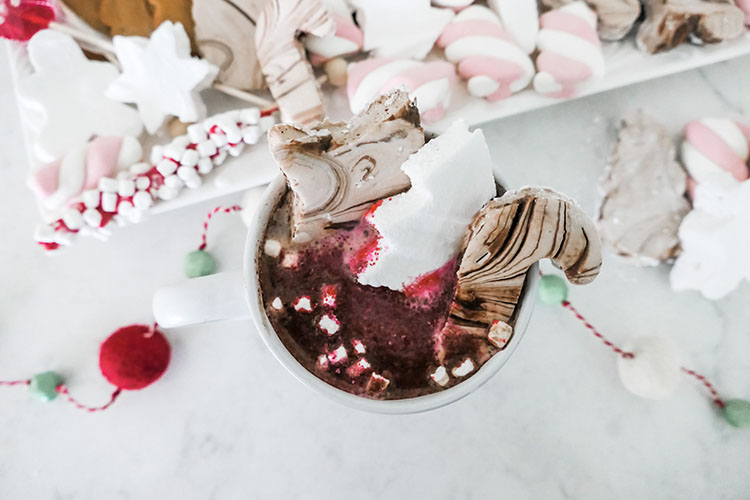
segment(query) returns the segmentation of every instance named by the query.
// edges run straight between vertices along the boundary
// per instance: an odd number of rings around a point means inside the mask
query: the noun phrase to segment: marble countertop
[[[412,416],[380,416],[347,409],[314,394],[288,375],[266,350],[249,322],[241,321],[169,331],[174,360],[162,380],[142,392],[126,392],[108,412],[87,415],[61,400],[46,405],[30,400],[22,387],[0,389],[0,499],[192,499],[301,498],[392,499],[396,498],[631,499],[749,499],[750,432],[733,429],[715,414],[703,389],[686,378],[673,397],[654,403],[626,393],[618,380],[614,356],[584,330],[566,310],[538,305],[526,336],[511,359],[495,378],[469,397],[444,409]],[[0,379],[24,378],[51,368],[63,374],[74,396],[92,404],[104,402],[111,390],[97,369],[98,344],[119,325],[150,320],[151,293],[160,286],[182,280],[182,256],[198,244],[200,220],[215,201],[160,215],[141,225],[116,230],[109,243],[81,240],[73,249],[55,257],[44,256],[30,237],[38,216],[30,192],[23,188],[26,162],[8,74],[0,73],[0,190],[2,194],[0,290]],[[634,107],[645,108],[676,132],[689,118],[730,113],[750,117],[750,57],[740,59],[509,118],[484,127],[495,160],[511,185],[543,184],[565,191],[592,212],[597,200],[596,184],[613,141],[616,120]],[[750,398],[749,286],[743,285],[726,299],[712,304],[694,293],[673,293],[668,286],[668,268],[637,269],[608,258],[600,277],[589,287],[572,289],[571,300],[612,339],[621,343],[634,335],[670,335],[683,347],[692,367],[706,374],[726,396]],[[224,270],[240,269],[244,229],[238,217],[219,218],[211,230],[210,248]],[[0,68],[8,65],[0,51]]]

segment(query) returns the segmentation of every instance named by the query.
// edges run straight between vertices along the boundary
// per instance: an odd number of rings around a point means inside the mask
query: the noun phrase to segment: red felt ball
[[[103,342],[100,349],[99,366],[103,375],[110,383],[122,389],[131,390],[141,389],[158,380],[165,371],[170,361],[170,346],[166,338],[158,329],[145,325],[131,325],[118,329]]]

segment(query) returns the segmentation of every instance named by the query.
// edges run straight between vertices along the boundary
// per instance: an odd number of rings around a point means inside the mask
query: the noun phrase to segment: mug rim
[[[261,240],[265,233],[270,216],[287,188],[284,176],[280,173],[268,186],[248,229],[243,257],[243,281],[246,299],[253,322],[264,343],[281,365],[297,379],[312,390],[346,406],[363,411],[386,414],[406,414],[423,412],[439,408],[460,400],[473,392],[494,376],[513,354],[527,329],[533,310],[539,278],[538,263],[534,263],[529,269],[517,310],[513,341],[503,350],[495,354],[469,378],[447,389],[421,396],[411,398],[391,400],[372,399],[355,395],[333,386],[319,378],[302,365],[285,346],[272,326],[264,308],[257,263],[260,254]],[[495,174],[495,180],[504,186],[500,178]]]

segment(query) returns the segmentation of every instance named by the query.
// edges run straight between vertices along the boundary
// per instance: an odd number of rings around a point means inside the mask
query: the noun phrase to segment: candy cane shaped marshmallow
[[[536,62],[538,72],[534,79],[534,87],[537,92],[551,97],[564,98],[572,97],[583,83],[603,76],[605,72],[605,65],[599,37],[597,31],[597,15],[581,0],[543,14],[540,19],[540,30],[537,37],[537,47],[540,52]]]
[[[681,149],[682,162],[690,176],[688,187],[692,197],[695,185],[702,182],[710,176],[720,172],[725,172],[737,181],[743,181],[750,177],[750,173],[748,169],[748,160],[750,156],[750,127],[730,119],[714,118],[704,118],[699,120],[692,121],[687,124],[684,131],[685,136]]]
[[[411,98],[416,100],[422,120],[429,123],[441,119],[449,102],[455,75],[453,65],[444,61],[422,62],[404,59],[374,58],[349,65],[347,92],[352,113],[359,113],[374,99],[400,86],[406,87]]]
[[[320,37],[312,35],[307,36],[305,40],[305,46],[308,51],[311,63],[315,66],[319,66],[334,58],[353,54],[363,50],[363,31],[354,23],[350,9],[343,0],[324,0],[323,2],[328,10],[329,15],[335,23],[335,32],[333,36],[325,37]]]
[[[85,190],[96,188],[101,178],[114,176],[118,170],[125,169],[142,158],[142,147],[135,137],[126,136],[124,137],[99,137],[86,144],[73,148],[60,160],[45,165],[34,172],[28,180],[29,187],[35,192],[44,207],[50,210],[57,210],[67,205]]]
[[[478,6],[471,6],[460,12],[446,27],[437,41],[438,46],[444,48],[446,58],[457,65],[458,74],[467,81],[467,88],[473,96],[485,98],[489,101],[495,101],[506,98],[528,86],[535,72],[531,59],[514,41],[510,34],[505,30],[496,14],[486,7]]]

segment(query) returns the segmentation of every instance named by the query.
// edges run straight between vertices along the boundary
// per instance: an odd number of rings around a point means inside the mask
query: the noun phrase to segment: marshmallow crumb
[[[318,364],[321,368],[325,369],[327,368],[329,363],[328,358],[325,354],[321,354],[317,359]]]
[[[496,347],[501,349],[505,347],[509,339],[513,332],[513,328],[505,322],[499,321],[494,321],[491,326],[488,332],[487,338],[490,343]]]
[[[323,287],[323,291],[321,301],[325,305],[334,308],[336,307],[336,290],[335,286],[331,285],[327,285]]]
[[[440,365],[430,376],[440,387],[445,386],[449,381],[449,376],[445,367]]]
[[[279,311],[283,309],[283,304],[280,298],[281,297],[276,297],[272,302],[271,304],[272,308]]]
[[[345,361],[348,359],[348,355],[344,346],[340,345],[338,348],[328,354],[328,359],[332,364],[336,364]]]
[[[470,358],[466,358],[458,367],[453,368],[452,372],[453,376],[458,377],[462,377],[471,373],[474,369],[474,363]]]
[[[353,378],[357,377],[363,373],[363,372],[371,367],[371,365],[365,358],[361,358],[355,363],[350,366],[347,370],[348,375]]]
[[[327,313],[320,318],[318,325],[326,334],[330,336],[336,334],[340,329],[340,323],[336,316],[331,313]]]
[[[271,239],[267,239],[264,245],[264,253],[269,256],[275,258],[279,256],[281,251],[281,243],[277,240]]]
[[[301,312],[312,312],[312,304],[309,296],[303,296],[296,299],[293,305],[295,310]]]

